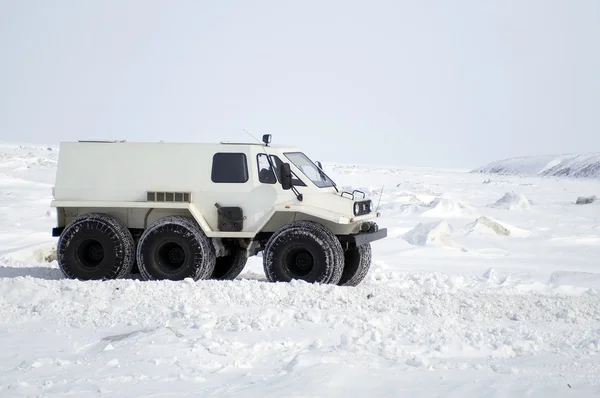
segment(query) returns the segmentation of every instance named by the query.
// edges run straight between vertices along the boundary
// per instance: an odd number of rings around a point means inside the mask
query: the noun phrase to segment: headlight
[[[368,214],[372,211],[372,201],[370,200],[367,200],[363,201],[355,202],[353,207],[354,215],[357,216]]]

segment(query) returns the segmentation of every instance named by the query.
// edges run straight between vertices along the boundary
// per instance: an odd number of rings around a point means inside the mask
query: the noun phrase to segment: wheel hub
[[[307,253],[299,253],[295,258],[295,262],[296,266],[302,270],[305,270],[310,269],[313,264],[313,260],[311,255]]]
[[[163,272],[169,273],[178,272],[185,263],[186,259],[186,253],[183,247],[177,242],[169,241],[171,242],[165,242],[156,248],[156,253],[157,265],[161,268]]]
[[[88,238],[82,241],[78,246],[76,250],[76,254],[80,263],[84,267],[89,270],[94,269],[100,265],[105,257],[104,249],[102,245],[98,240],[92,238]]]
[[[185,255],[183,251],[180,247],[175,247],[169,251],[168,256],[169,260],[174,263],[178,264],[182,263],[185,257]]]
[[[91,260],[96,261],[101,261],[104,255],[102,246],[97,244],[92,244],[88,250],[88,254]]]
[[[313,255],[309,251],[302,247],[296,247],[288,252],[285,258],[286,267],[291,275],[295,278],[302,278],[310,274],[314,267],[314,259]]]

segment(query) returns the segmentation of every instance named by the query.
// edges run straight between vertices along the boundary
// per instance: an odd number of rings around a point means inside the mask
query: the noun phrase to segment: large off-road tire
[[[66,278],[85,280],[99,280],[120,279],[130,274],[135,258],[135,248],[133,238],[130,232],[120,221],[113,217],[102,213],[89,213],[75,218],[65,229],[59,238],[57,245],[57,259],[59,267]]]
[[[226,280],[233,280],[242,272],[248,260],[247,251],[241,247],[235,246],[230,248],[231,252],[227,256],[217,257],[215,267],[211,277],[211,279]]]
[[[337,284],[341,276],[344,265],[344,256],[341,243],[333,233],[322,225],[311,221],[296,221],[281,228],[274,233],[266,244],[263,255],[263,267],[268,280],[274,282],[288,282],[294,279],[299,279],[310,283]]]
[[[345,251],[345,263],[342,275],[338,285],[343,286],[356,286],[363,281],[367,274],[371,265],[372,253],[371,245],[367,243],[362,245],[350,248]]]
[[[213,245],[196,222],[186,216],[167,216],[152,223],[144,232],[140,238],[137,250],[137,264],[141,275],[144,280],[182,280],[189,277],[195,280],[207,279],[212,275],[215,265],[215,251]]]

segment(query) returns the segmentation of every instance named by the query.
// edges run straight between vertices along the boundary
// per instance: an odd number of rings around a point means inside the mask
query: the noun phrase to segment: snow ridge
[[[592,153],[588,154],[573,154],[555,155],[535,156],[517,157],[494,161],[471,171],[474,173],[488,173],[508,175],[533,175],[563,177],[580,178],[589,178],[600,179],[600,153]]]

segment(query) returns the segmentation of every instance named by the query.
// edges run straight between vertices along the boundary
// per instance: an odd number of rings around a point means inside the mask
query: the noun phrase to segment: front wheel
[[[288,282],[294,279],[303,280],[310,283],[337,284],[341,276],[344,264],[343,250],[339,241],[333,233],[320,224],[308,221],[298,221],[285,226],[274,233],[267,243],[263,256],[263,265],[267,279],[272,282]]]

